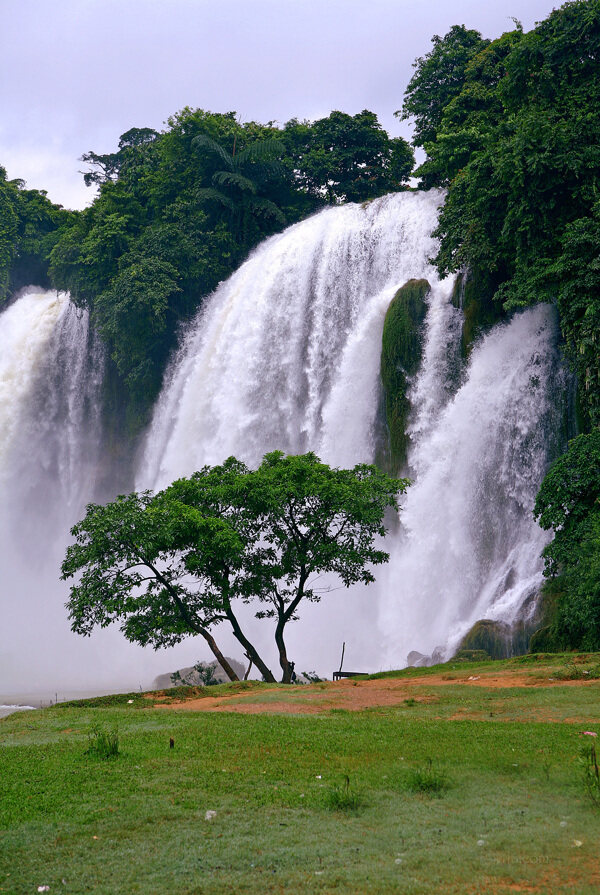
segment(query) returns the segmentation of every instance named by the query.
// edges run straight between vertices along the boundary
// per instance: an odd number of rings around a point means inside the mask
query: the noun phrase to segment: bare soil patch
[[[573,687],[594,685],[594,681],[581,680],[553,681],[550,672],[544,678],[536,668],[536,675],[500,669],[471,675],[466,672],[454,675],[443,673],[401,678],[389,678],[366,680],[345,679],[340,681],[284,688],[279,686],[265,687],[247,692],[197,698],[174,700],[168,698],[169,691],[164,691],[165,702],[155,702],[155,708],[171,708],[189,711],[256,713],[287,713],[314,714],[335,710],[358,711],[371,708],[395,706],[410,700],[420,703],[435,703],[439,697],[426,691],[429,687],[452,686],[479,687],[490,689],[568,686]],[[149,698],[156,698],[156,694],[149,694]],[[461,713],[460,718],[469,717]]]

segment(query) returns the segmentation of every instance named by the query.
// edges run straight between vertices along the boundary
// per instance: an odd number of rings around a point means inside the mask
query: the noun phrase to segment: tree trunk
[[[229,605],[224,609],[232,627],[234,635],[243,647],[248,656],[253,662],[261,673],[266,682],[276,683],[275,677],[262,659],[255,648],[243,633],[237,620]]]
[[[275,639],[279,654],[279,661],[283,674],[282,683],[291,683],[291,668],[290,670],[283,634],[285,623],[285,619],[280,616],[275,633]]]
[[[229,678],[230,681],[239,681],[239,678],[219,649],[212,635],[205,628],[200,628],[199,632],[204,638],[215,657]]]

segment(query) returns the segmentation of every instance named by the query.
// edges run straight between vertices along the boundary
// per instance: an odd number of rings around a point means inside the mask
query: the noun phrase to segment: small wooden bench
[[[333,672],[333,681],[339,680],[343,678],[351,678],[368,674],[368,672],[343,671]]]

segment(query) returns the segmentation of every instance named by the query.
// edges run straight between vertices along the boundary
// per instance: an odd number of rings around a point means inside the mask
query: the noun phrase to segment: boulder
[[[511,645],[511,628],[507,623],[486,619],[482,619],[475,623],[463,638],[458,647],[457,653],[467,651],[484,651],[491,659],[502,659],[507,658],[512,654]]]
[[[159,675],[153,680],[152,689],[158,690],[167,689],[181,685],[172,680],[172,676],[178,673],[184,682],[193,686],[202,686],[203,682],[200,676],[193,666],[188,666],[175,671]],[[217,683],[227,683],[229,679],[220,664],[213,660],[212,662],[205,662],[202,664],[213,666],[214,670],[213,682]],[[243,679],[246,669],[240,661],[226,657],[232,668],[239,678]]]

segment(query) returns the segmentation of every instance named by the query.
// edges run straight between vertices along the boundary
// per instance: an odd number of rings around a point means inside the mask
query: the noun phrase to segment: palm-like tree
[[[284,226],[286,221],[281,210],[272,200],[258,194],[265,182],[281,173],[281,167],[278,159],[284,149],[283,144],[274,138],[254,143],[238,153],[229,153],[218,142],[203,134],[193,138],[192,145],[197,149],[203,149],[212,154],[218,162],[219,168],[212,176],[212,187],[202,188],[197,191],[197,197],[204,201],[218,203],[229,211],[231,227],[234,234],[246,242],[250,223],[254,220]]]

